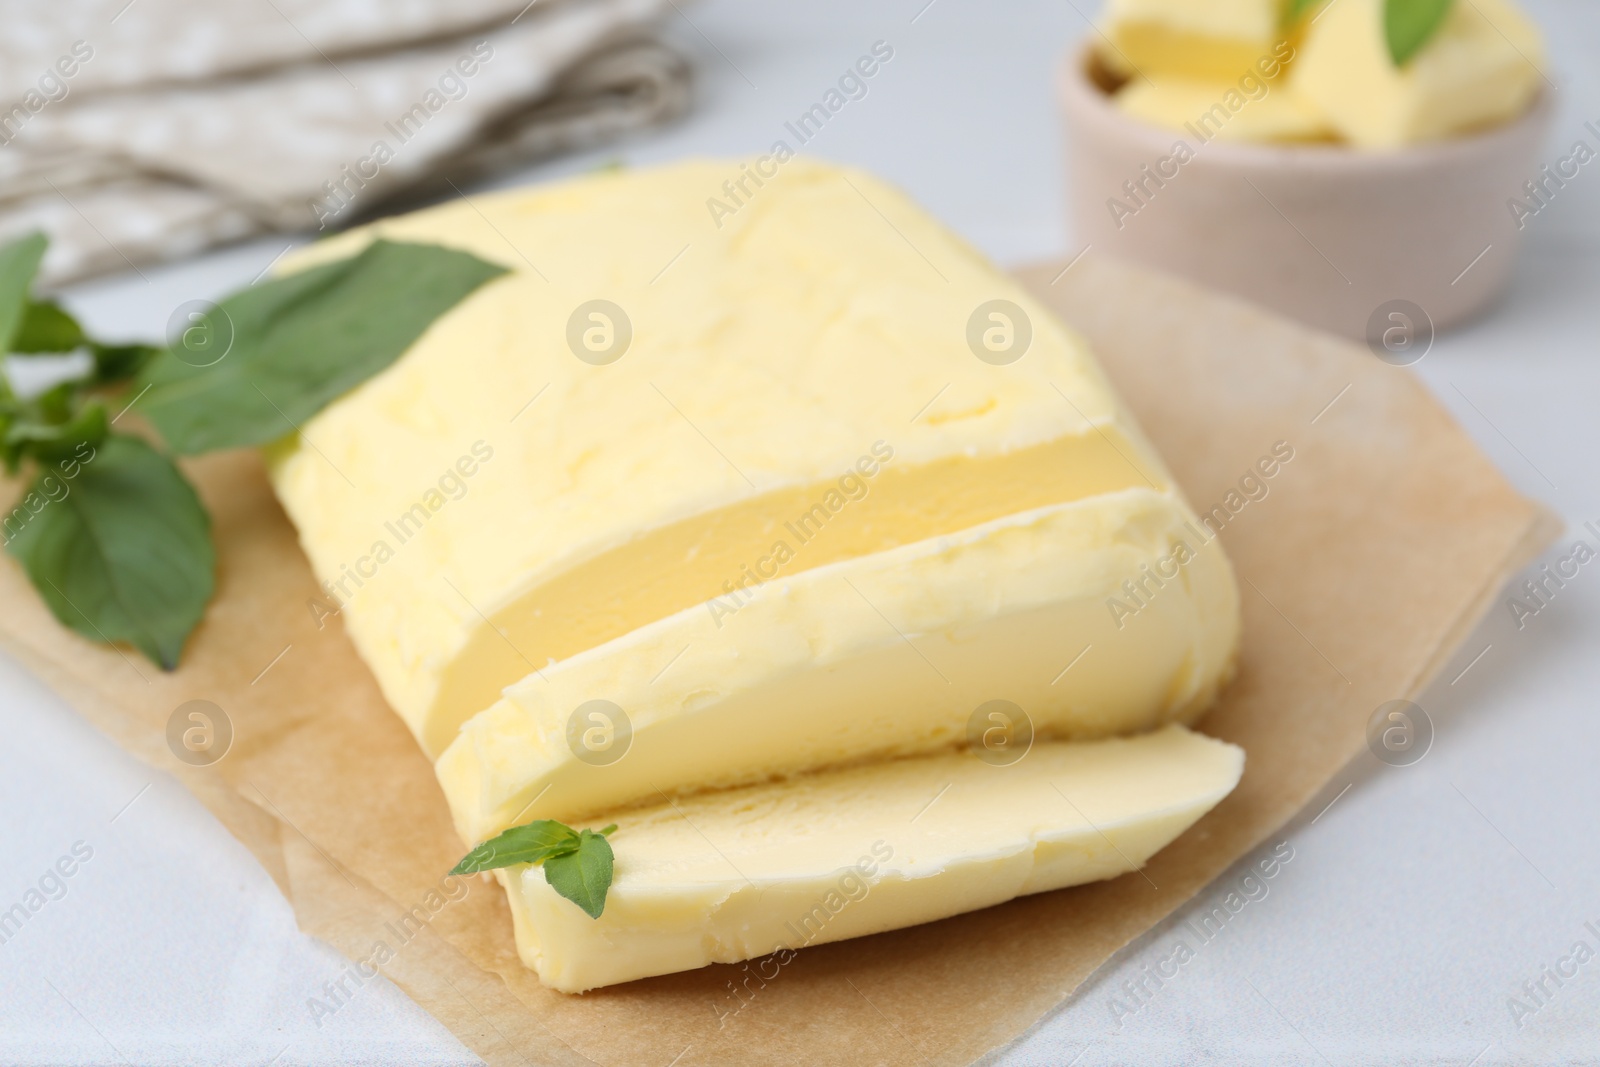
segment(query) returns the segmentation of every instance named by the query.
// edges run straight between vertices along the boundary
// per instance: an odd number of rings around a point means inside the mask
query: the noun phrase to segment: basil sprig
[[[473,848],[449,873],[459,875],[524,864],[542,865],[547,883],[560,895],[574,902],[592,918],[600,918],[613,877],[614,856],[607,837],[618,828],[614,823],[598,831],[586,829],[577,831],[555,820],[536,820],[507,830]]]
[[[136,404],[172,452],[185,455],[267,443],[293,432],[330,402],[393,363],[434,320],[505,269],[462,252],[429,245],[376,241],[354,256],[245,288],[198,317],[201,345],[186,331],[169,347],[96,341],[58,304],[29,294],[47,243],[37,232],[0,247],[0,364],[16,355],[85,352],[89,369],[32,397],[19,396],[0,372],[0,460],[11,475],[30,467],[30,485],[8,511],[0,511],[0,536],[60,623],[95,641],[131,644],[164,669],[174,669],[214,590],[215,555],[208,517],[191,485],[162,450],[140,437],[114,432],[108,402],[125,411]]]
[[[1384,0],[1383,16],[1385,43],[1391,59],[1397,68],[1405,65],[1438,31],[1450,9],[1453,0]],[[1284,24],[1291,27],[1312,10],[1323,5],[1326,0],[1288,0],[1284,12]]]

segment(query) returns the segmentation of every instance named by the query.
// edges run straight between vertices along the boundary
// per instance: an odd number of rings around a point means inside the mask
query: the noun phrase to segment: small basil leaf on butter
[[[0,352],[12,350],[11,344],[23,320],[28,300],[28,292],[43,256],[48,241],[42,233],[33,232],[0,247]]]
[[[592,918],[599,918],[603,911],[608,891],[613,879],[613,852],[604,832],[598,833],[586,829],[581,832],[577,849],[550,857],[543,864],[546,880],[557,893],[575,903]]]
[[[17,558],[57,619],[81,635],[103,642],[129,642],[165,669],[174,669],[185,640],[200,619],[213,590],[215,562],[209,520],[194,490],[170,461],[142,440],[113,434],[94,447],[85,444],[71,460],[76,478],[43,465],[22,500],[4,518],[8,552]]]
[[[1452,0],[1385,0],[1384,25],[1386,43],[1391,57],[1396,67],[1404,66],[1427,42],[1442,24],[1451,6]]]
[[[473,848],[449,873],[456,875],[467,874],[515,865],[540,863],[561,852],[577,850],[580,843],[580,834],[556,820],[537,820],[507,830]]]
[[[10,351],[20,353],[58,353],[71,352],[86,343],[85,335],[77,321],[54,301],[29,301],[24,308],[19,325],[10,344]]]
[[[440,316],[505,268],[460,251],[434,246],[377,240],[355,256],[254,285],[227,298],[207,316],[210,339],[204,352],[166,350],[148,363],[134,388],[148,387],[139,408],[176,452],[186,454],[269,443],[295,430],[330,402],[391,364]]]
[[[557,893],[575,903],[594,919],[601,915],[613,877],[614,854],[606,838],[618,828],[614,823],[598,831],[588,830],[576,831],[556,820],[538,820],[507,830],[475,847],[449,873],[459,875],[524,864],[542,864],[547,881]]]

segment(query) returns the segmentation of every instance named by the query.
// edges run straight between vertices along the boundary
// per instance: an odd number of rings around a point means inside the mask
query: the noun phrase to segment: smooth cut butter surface
[[[663,796],[753,782],[830,765],[927,752],[980,740],[989,720],[968,728],[981,704],[1004,699],[1022,710],[1038,736],[1084,738],[1142,731],[1200,715],[1230,673],[1239,630],[1237,590],[1219,543],[1193,523],[1177,498],[1141,487],[1023,513],[953,534],[813,570],[759,587],[747,598],[697,606],[556,664],[510,688],[502,701],[470,720],[436,766],[462,837],[470,845],[532,818],[579,820]],[[1112,611],[1110,602],[1132,605],[1123,583],[1144,584],[1136,613]],[[571,718],[592,700],[609,701],[627,717],[624,729],[611,709]]]
[[[289,269],[349,253],[376,236],[459,247],[511,269],[441,318],[393,366],[325,409],[273,456],[272,481],[352,638],[389,700],[433,757],[449,745],[459,726],[521,677],[729,591],[783,539],[793,550],[779,577],[979,525],[1010,514],[1135,486],[1171,487],[1165,470],[1079,340],[1017,285],[891,188],[863,173],[793,158],[758,187],[747,177],[735,212],[714,219],[707,202],[748,172],[735,162],[699,162],[590,176],[537,188],[475,197],[366,227],[299,252]],[[568,344],[569,322],[581,305],[602,298],[624,309],[633,334],[625,353],[607,366],[581,361]],[[1016,304],[1032,329],[1025,355],[1006,366],[981,361],[968,344],[969,322],[992,299]],[[454,476],[464,457],[473,458],[471,477]],[[812,533],[803,543],[787,531],[795,523]]]
[[[1508,0],[1473,0],[1454,3],[1434,36],[1401,68],[1396,68],[1386,45],[1383,24],[1384,0],[1340,0],[1327,6],[1307,31],[1300,57],[1290,77],[1292,86],[1315,106],[1353,146],[1385,150],[1445,137],[1508,120],[1525,110],[1540,89],[1545,50],[1537,27]]]
[[[1170,77],[1231,83],[1257,68],[1258,61],[1275,59],[1275,49],[1285,36],[1281,29],[1283,0],[1109,0],[1100,24],[1111,47],[1103,51],[1105,60],[1115,69],[1140,80]],[[1269,66],[1276,75],[1279,64],[1272,62]]]
[[[1039,742],[1016,764],[995,767],[967,754],[950,754],[869,765],[751,788],[697,796],[617,815],[615,880],[598,921],[555,893],[537,867],[497,871],[508,890],[520,956],[550,986],[568,992],[777,952],[777,962],[798,948],[936,920],[1029,894],[1118,876],[1141,865],[1233,790],[1243,770],[1242,750],[1171,725],[1150,735],[1093,742]]]
[[[1285,82],[1258,83],[1266,92],[1254,98],[1243,94],[1235,83],[1167,78],[1133,80],[1116,93],[1113,102],[1123,113],[1149,123],[1211,140],[1299,142],[1332,140],[1337,132],[1316,107]],[[1237,103],[1236,111],[1227,104]]]

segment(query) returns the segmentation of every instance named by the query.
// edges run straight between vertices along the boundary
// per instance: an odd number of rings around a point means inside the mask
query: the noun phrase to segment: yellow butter
[[[1102,19],[1102,54],[1111,68],[1138,80],[1172,78],[1231,83],[1252,71],[1266,78],[1277,77],[1292,51],[1284,43],[1281,0],[1108,0]]]
[[[899,194],[869,175],[799,159],[753,166],[714,161],[594,175],[548,186],[472,198],[375,224],[303,250],[288,269],[349,253],[374,236],[451,245],[505,265],[512,273],[485,286],[439,320],[393,366],[328,407],[273,453],[270,475],[326,593],[307,609],[320,617],[334,608],[388,698],[432,756],[511,682],[761,578],[784,577],[1027,511],[1139,485],[1167,492],[1171,480],[1079,340],[1021,288]],[[619,359],[604,364],[590,348],[632,333]],[[592,318],[595,299],[621,307],[627,322]],[[1004,364],[1005,346],[1027,338],[1021,358]]]
[[[1114,104],[1131,117],[1176,131],[1192,145],[1211,140],[1270,142],[1298,142],[1331,140],[1337,135],[1333,127],[1309,101],[1284,82],[1255,82],[1246,93],[1233,83],[1166,78],[1150,81],[1132,80],[1115,95]]]
[[[1339,0],[1326,6],[1306,29],[1301,55],[1289,79],[1295,90],[1309,100],[1350,143],[1361,148],[1384,149],[1438,139],[1507,120],[1524,111],[1541,88],[1544,47],[1537,27],[1508,0],[1463,0],[1452,5],[1442,25],[1403,68],[1396,68],[1384,40],[1383,0]]]
[[[926,752],[983,739],[998,723],[1000,746],[1027,735],[1086,738],[1147,730],[1170,721],[1190,721],[1208,706],[1231,670],[1239,625],[1236,587],[1221,548],[1173,495],[1141,487],[1031,511],[927,541],[826,566],[677,614],[547,668],[508,689],[505,699],[468,722],[436,766],[464,841],[475,843],[531,818],[582,819],[667,795],[742,784],[826,766]],[[1011,703],[995,721],[979,709],[995,699]]]
[[[1114,877],[1140,866],[1226,796],[1240,779],[1244,757],[1241,749],[1172,726],[1137,738],[1075,743],[1036,743],[1021,761],[1001,768],[962,753],[893,761],[744,789],[698,796],[616,815],[614,879],[601,917],[595,920],[550,888],[541,869],[522,867],[497,872],[507,887],[520,956],[547,985],[568,992],[774,953],[767,965],[785,967],[802,947],[945,918],[1033,893]]]

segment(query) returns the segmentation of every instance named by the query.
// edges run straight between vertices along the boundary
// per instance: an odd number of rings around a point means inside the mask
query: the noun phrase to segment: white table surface
[[[1135,1013],[1116,1019],[1122,984],[1169,954],[1185,920],[1214,906],[1241,872],[1232,873],[1097,974],[1072,1001],[997,1058],[1005,1064],[1574,1064],[1600,1064],[1600,957],[1587,963],[1518,1025],[1506,1002],[1581,939],[1600,952],[1600,862],[1600,721],[1600,566],[1589,566],[1522,630],[1499,604],[1422,701],[1437,727],[1435,746],[1421,763],[1397,770],[1363,756],[1284,835],[1295,856],[1253,901]],[[0,910],[11,905],[80,840],[94,853],[0,954],[0,1064],[468,1064],[478,1060],[395,987],[375,981],[319,1028],[306,1003],[343,964],[332,950],[297,931],[290,908],[252,857],[181,788],[121,752],[14,662],[0,658]],[[887,175],[1002,265],[1077,251],[1062,222],[1060,139],[1049,84],[1059,50],[1084,33],[1093,0],[982,5],[966,0],[788,4],[719,1],[684,7],[669,32],[698,61],[697,109],[675,128],[507,178],[502,184],[578,171],[610,157],[640,164],[690,154],[756,154],[878,38],[895,47],[892,61],[810,147]],[[1531,223],[1514,291],[1491,318],[1443,338],[1416,370],[1516,484],[1569,519],[1569,542],[1600,517],[1600,358],[1600,169],[1590,167]],[[178,265],[76,286],[65,297],[98,331],[159,337],[171,310],[185,300],[214,297],[253,278],[288,242],[270,238]],[[1547,30],[1562,95],[1550,151],[1570,145],[1600,113],[1600,8],[1584,0],[1526,0]]]

